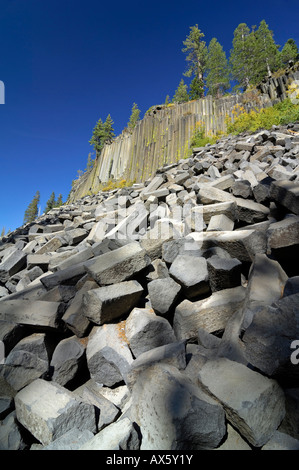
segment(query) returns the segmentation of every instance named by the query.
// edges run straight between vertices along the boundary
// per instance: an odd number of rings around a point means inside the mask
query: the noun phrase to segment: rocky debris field
[[[299,449],[299,123],[256,133],[222,138],[214,145],[194,149],[192,157],[159,169],[150,181],[127,188],[85,197],[75,203],[53,209],[30,224],[19,228],[0,243],[0,448],[14,450],[93,450],[178,450],[225,449],[244,450]]]

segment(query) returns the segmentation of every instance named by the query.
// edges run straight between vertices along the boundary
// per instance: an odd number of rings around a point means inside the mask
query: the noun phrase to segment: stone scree
[[[151,180],[124,189],[99,193],[55,209],[11,233],[0,245],[0,449],[29,450],[198,450],[202,449],[239,450],[299,449],[299,163],[299,123],[255,133],[223,138],[214,145],[194,149],[192,157],[160,168]]]

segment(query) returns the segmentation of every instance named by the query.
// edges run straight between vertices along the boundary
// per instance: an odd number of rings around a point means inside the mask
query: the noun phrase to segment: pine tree
[[[33,222],[37,217],[38,215],[38,206],[40,199],[40,195],[39,191],[37,191],[33,199],[26,210],[24,216],[24,224]]]
[[[207,74],[206,81],[209,92],[213,97],[219,98],[230,88],[229,73],[228,63],[225,52],[220,44],[215,37],[210,42],[208,47]]]
[[[252,81],[255,46],[255,38],[251,33],[246,23],[240,23],[234,32],[233,47],[230,52],[230,57],[229,61],[233,80],[237,82],[234,88],[239,89],[246,90]]]
[[[190,27],[190,32],[183,44],[185,46],[181,51],[187,54],[186,60],[189,64],[188,68],[184,74],[187,77],[191,77],[194,75],[200,84],[200,87],[196,87],[197,91],[202,90],[201,95],[195,98],[199,98],[203,96],[204,82],[204,74],[206,69],[207,53],[207,49],[205,41],[203,39],[205,34],[199,29],[197,24],[194,26]],[[193,88],[195,89],[195,85]]]
[[[273,72],[279,67],[279,46],[275,42],[273,36],[273,32],[269,30],[268,26],[264,20],[262,20],[257,31],[253,33],[255,37],[254,69],[254,76],[252,82],[253,84],[257,84],[267,76],[271,77]]]
[[[131,132],[135,127],[140,118],[140,111],[136,103],[134,103],[132,109],[130,119],[127,125],[128,128]]]
[[[59,194],[57,200],[55,204],[55,207],[61,207],[59,206],[63,205],[62,194]]]
[[[5,231],[6,231],[5,227],[3,227],[1,232],[0,239],[4,237],[5,235]]]
[[[288,66],[290,60],[291,61],[296,62],[299,58],[299,52],[295,40],[290,38],[291,39],[288,39],[280,53],[280,56],[281,66],[284,67]]]
[[[198,80],[200,79],[196,76],[191,82],[190,86],[189,99],[191,100],[195,100],[200,98],[204,96],[204,85],[202,80]]]
[[[114,123],[110,115],[110,113],[107,117],[103,127],[104,129],[104,144],[109,143],[111,143],[113,139],[115,136],[113,127],[112,127]]]
[[[53,192],[52,191],[51,195],[46,204],[45,213],[46,215],[54,206],[55,208],[55,193]]]
[[[95,127],[94,127],[92,136],[89,142],[91,146],[92,144],[96,153],[96,156],[100,155],[103,148],[106,143],[111,143],[113,138],[115,137],[113,126],[113,121],[111,118],[110,113],[106,119],[105,123],[103,123],[102,119],[99,119]]]
[[[104,140],[103,142],[104,134],[104,125],[101,118],[100,118],[97,123],[93,130],[93,133],[90,141],[89,142],[91,146],[92,144],[97,155],[99,155],[104,145]]]
[[[84,171],[88,171],[92,169],[94,165],[95,162],[96,161],[91,158],[91,153],[89,153],[88,156],[86,170]]]
[[[181,79],[180,83],[176,91],[172,101],[174,102],[181,103],[189,101],[189,97],[187,89],[187,85],[185,84],[183,79]]]

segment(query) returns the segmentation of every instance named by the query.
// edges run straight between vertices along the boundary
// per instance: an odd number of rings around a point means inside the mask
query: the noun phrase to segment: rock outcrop
[[[152,177],[158,168],[164,165],[175,164],[178,160],[190,156],[190,147],[195,131],[203,128],[207,136],[227,132],[226,118],[234,118],[234,114],[237,108],[241,106],[248,111],[260,109],[274,104],[287,98],[288,86],[295,80],[299,80],[298,63],[286,70],[284,74],[276,78],[266,79],[255,91],[233,94],[219,98],[214,98],[210,95],[184,103],[174,103],[154,106],[145,113],[143,119],[139,121],[134,129],[126,129],[110,143],[105,145],[100,155],[96,160],[93,168],[82,175],[78,180],[74,180],[72,189],[69,196],[69,201],[73,202],[89,193],[98,193],[101,184],[111,180],[124,180],[138,183]],[[252,150],[252,143],[240,142],[235,150]],[[189,175],[184,174],[177,176],[176,184],[183,184],[183,179]],[[245,186],[242,182],[243,192]]]
[[[299,325],[299,123],[266,131],[223,138],[214,145],[194,149],[192,157],[159,168],[155,176],[143,184],[86,197],[56,209],[11,233],[0,245],[0,449],[164,450],[231,449],[299,449]]]

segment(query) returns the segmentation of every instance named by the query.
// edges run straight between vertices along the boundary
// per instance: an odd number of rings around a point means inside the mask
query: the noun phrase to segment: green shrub
[[[202,126],[200,126],[196,128],[196,129],[191,140],[190,145],[191,148],[198,147],[203,147],[208,144],[212,144],[216,143],[216,142],[219,137],[215,136],[207,136],[205,132],[205,128]]]
[[[242,106],[237,106],[233,111],[234,118],[233,120],[229,118],[226,121],[228,133],[238,134],[245,131],[254,132],[260,129],[269,129],[274,125],[280,125],[287,124],[291,122],[295,122],[299,120],[299,104],[294,103],[288,98],[282,102],[278,103],[271,107],[265,108],[258,111],[253,110],[247,113]]]

